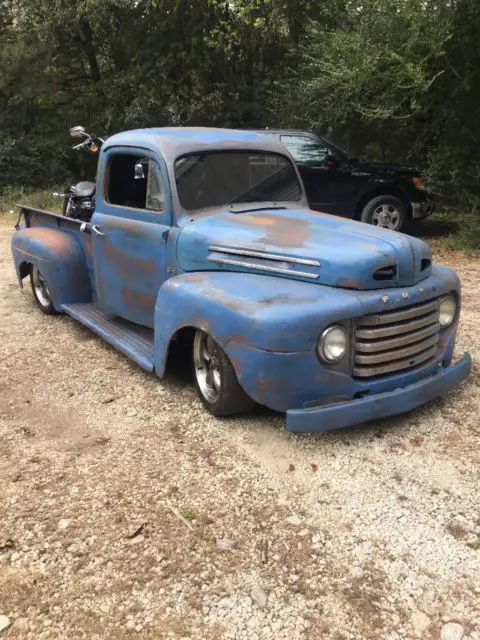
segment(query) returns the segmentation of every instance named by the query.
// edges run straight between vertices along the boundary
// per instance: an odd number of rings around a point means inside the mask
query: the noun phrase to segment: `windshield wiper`
[[[234,213],[238,213],[254,211],[269,210],[283,210],[287,209],[287,207],[279,205],[274,204],[254,206],[255,207],[247,207],[237,208],[235,203],[229,203],[228,205],[230,212]],[[240,204],[242,203],[237,203],[237,205]]]

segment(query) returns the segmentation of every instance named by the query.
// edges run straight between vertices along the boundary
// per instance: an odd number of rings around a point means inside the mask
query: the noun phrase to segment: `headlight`
[[[457,305],[455,300],[452,295],[448,295],[441,300],[439,310],[439,321],[441,328],[446,328],[451,325],[455,318],[457,309]]]
[[[332,325],[325,330],[321,335],[317,347],[317,352],[320,359],[324,362],[331,364],[339,362],[344,356],[348,347],[348,337],[347,332],[343,326],[339,325]]]

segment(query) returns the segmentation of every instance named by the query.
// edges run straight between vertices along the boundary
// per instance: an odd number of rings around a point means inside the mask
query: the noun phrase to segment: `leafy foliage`
[[[480,55],[477,44],[480,21],[480,6],[477,0],[322,0],[65,0],[0,0],[0,185],[43,186],[93,172],[93,161],[70,150],[67,127],[81,123],[102,134],[139,126],[185,125],[189,124],[242,127],[283,126],[306,127],[332,135],[358,155],[365,154],[374,158],[412,160],[428,167],[433,187],[472,211],[480,206]]]

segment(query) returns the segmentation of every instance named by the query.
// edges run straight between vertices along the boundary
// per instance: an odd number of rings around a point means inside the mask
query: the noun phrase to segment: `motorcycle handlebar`
[[[85,147],[88,147],[92,140],[88,139],[87,140],[73,147],[71,147],[75,150],[79,150]]]
[[[72,147],[73,150],[80,150],[84,148],[88,148],[94,145],[101,147],[105,141],[101,138],[100,138],[94,134],[87,134],[88,137],[81,143]]]

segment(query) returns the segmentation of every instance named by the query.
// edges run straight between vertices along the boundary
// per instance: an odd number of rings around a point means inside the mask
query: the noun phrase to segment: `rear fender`
[[[36,266],[46,281],[55,309],[60,312],[63,304],[85,302],[90,301],[92,295],[85,255],[82,247],[73,234],[61,230],[43,227],[20,228],[12,237],[12,252],[18,280],[21,288],[23,284],[22,280],[30,273],[32,266]]]

